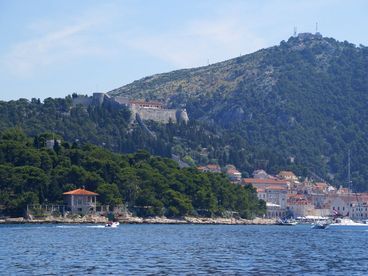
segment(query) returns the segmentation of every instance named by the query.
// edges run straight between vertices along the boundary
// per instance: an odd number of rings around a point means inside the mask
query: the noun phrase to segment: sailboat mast
[[[350,193],[352,192],[352,188],[351,173],[351,153],[349,148],[348,153],[348,187],[350,191]]]

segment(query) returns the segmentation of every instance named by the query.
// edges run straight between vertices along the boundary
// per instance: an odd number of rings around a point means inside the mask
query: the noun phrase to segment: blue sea
[[[95,225],[0,225],[0,275],[7,275],[154,275],[204,275],[208,274],[227,275],[368,275],[368,231],[337,231],[312,229],[306,225],[291,226],[195,225],[122,225],[118,228],[107,228]]]

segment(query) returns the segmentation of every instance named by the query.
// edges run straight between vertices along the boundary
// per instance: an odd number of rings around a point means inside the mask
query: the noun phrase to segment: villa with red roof
[[[63,193],[65,202],[69,211],[74,214],[80,214],[84,215],[90,213],[94,213],[96,210],[96,198],[99,194],[86,190],[84,187],[82,188],[70,191]]]

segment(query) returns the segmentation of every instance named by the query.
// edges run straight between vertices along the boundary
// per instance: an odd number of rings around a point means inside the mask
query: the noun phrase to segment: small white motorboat
[[[294,226],[298,224],[298,222],[293,219],[278,219],[276,223],[276,225],[289,226]]]
[[[312,224],[312,227],[310,228],[315,229],[326,229],[329,225],[330,223],[326,221],[317,221],[316,223]]]
[[[121,224],[118,222],[114,222],[110,221],[106,223],[105,226],[106,227],[115,228],[119,226]]]
[[[327,229],[352,230],[368,230],[368,224],[364,223],[356,222],[347,217],[345,218],[337,218],[334,223],[329,224],[327,227]]]

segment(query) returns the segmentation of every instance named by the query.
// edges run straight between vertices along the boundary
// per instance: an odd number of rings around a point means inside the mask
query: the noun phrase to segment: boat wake
[[[60,225],[55,227],[59,228],[105,228],[105,226],[103,225]]]

